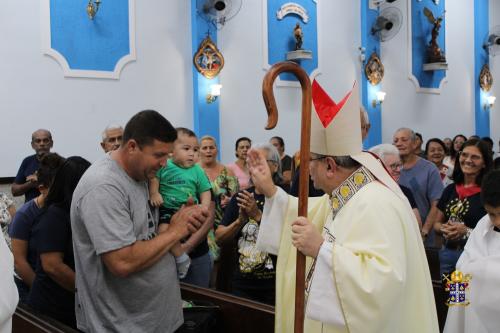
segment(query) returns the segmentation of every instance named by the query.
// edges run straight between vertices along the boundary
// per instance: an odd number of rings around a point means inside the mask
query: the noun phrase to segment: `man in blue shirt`
[[[393,137],[393,143],[399,151],[403,166],[398,184],[408,187],[411,191],[417,204],[417,205],[423,224],[421,232],[425,241],[425,245],[430,247],[435,246],[434,242],[433,223],[432,217],[430,213],[431,209],[436,206],[444,188],[437,167],[432,163],[420,157],[415,154],[416,142],[416,135],[414,131],[408,128],[400,128],[395,133]]]
[[[24,159],[19,169],[11,188],[12,196],[18,196],[25,195],[25,202],[26,202],[36,197],[40,194],[37,188],[37,180],[36,171],[39,167],[39,160],[43,154],[49,152],[53,145],[53,142],[51,134],[47,129],[39,129],[32,134],[31,146],[35,150],[35,154],[29,156]]]

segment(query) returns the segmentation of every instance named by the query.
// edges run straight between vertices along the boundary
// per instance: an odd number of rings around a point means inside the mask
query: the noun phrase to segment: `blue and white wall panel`
[[[65,77],[77,77],[119,79],[121,71],[126,64],[136,59],[135,42],[135,0],[122,0],[102,1],[99,10],[93,20],[89,19],[86,12],[88,0],[42,0],[41,4],[42,42],[43,53],[55,59],[60,64]]]
[[[447,81],[446,70],[426,71],[423,70],[423,64],[427,62],[427,48],[431,39],[431,31],[433,26],[423,12],[425,7],[431,10],[436,18],[442,15],[445,10],[445,0],[441,0],[437,2],[434,0],[422,0],[420,1],[410,0],[408,6],[408,52],[409,78],[415,84],[417,92],[439,94],[443,86]],[[437,42],[442,51],[448,59],[446,51],[446,25],[447,17],[446,14],[441,24]]]
[[[272,65],[278,62],[286,60],[286,53],[295,49],[295,39],[293,33],[296,23],[300,24],[303,34],[303,42],[302,49],[312,51],[312,59],[308,59],[300,60],[299,64],[309,75],[311,80],[320,73],[319,62],[319,37],[318,0],[263,0],[263,35],[262,39],[263,43],[263,67],[265,71]],[[277,81],[277,85],[288,86],[300,86],[294,75],[286,73],[280,75]],[[278,11],[288,5],[297,5],[302,7],[304,15],[299,15],[291,12],[283,17],[278,18]]]
[[[490,111],[490,126],[491,136],[495,143],[495,151],[500,151],[500,146],[498,146],[498,142],[500,139],[500,55],[494,57],[490,57],[490,69],[492,73],[494,80],[493,86],[491,92],[491,94],[497,97],[496,103]],[[490,30],[494,27],[500,24],[500,1],[496,0],[489,0],[489,24]]]

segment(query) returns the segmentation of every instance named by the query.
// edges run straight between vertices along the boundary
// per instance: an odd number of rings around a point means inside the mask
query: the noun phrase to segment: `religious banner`
[[[135,60],[135,29],[134,16],[135,0],[119,1],[101,0],[99,7],[93,18],[89,18],[87,8],[89,4],[88,0],[61,1],[53,0],[42,0],[41,4],[42,40],[43,53],[55,59],[61,66],[65,77],[82,77],[119,79],[120,72],[127,63]]]
[[[265,24],[264,31],[265,35],[264,44],[263,66],[265,70],[269,69],[272,64],[287,60],[292,60],[299,64],[312,80],[319,72],[318,41],[318,29],[317,0],[300,0],[292,1],[280,0],[274,1],[268,0],[264,0],[265,15],[264,20]],[[277,85],[298,86],[297,80],[295,76],[289,73],[282,73],[277,81]]]

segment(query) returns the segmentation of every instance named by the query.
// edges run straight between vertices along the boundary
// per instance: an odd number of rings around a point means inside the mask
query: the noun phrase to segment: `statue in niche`
[[[431,10],[426,7],[424,9],[424,14],[433,26],[431,34],[431,40],[427,51],[428,55],[428,63],[445,63],[446,59],[444,54],[437,43],[437,39],[439,35],[439,31],[441,27],[442,22],[444,18],[445,12],[439,17],[435,18]]]
[[[295,46],[295,50],[299,50],[302,49],[303,37],[303,35],[301,27],[299,23],[296,23],[294,30],[294,36],[296,41]]]

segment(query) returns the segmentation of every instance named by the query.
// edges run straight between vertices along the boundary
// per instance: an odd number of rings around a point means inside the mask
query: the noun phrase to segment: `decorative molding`
[[[128,0],[129,28],[129,53],[118,60],[113,71],[85,70],[71,69],[67,60],[61,53],[51,47],[51,21],[50,4],[51,0],[42,0],[41,5],[41,31],[42,53],[54,59],[61,67],[65,77],[95,78],[106,79],[119,79],[121,72],[127,63],[137,60],[136,59],[135,36],[135,0]]]
[[[285,16],[292,14],[295,14],[302,18],[303,23],[308,23],[309,19],[309,15],[307,14],[307,10],[299,4],[292,2],[288,2],[290,3],[283,4],[277,12],[276,15],[278,20],[282,20]]]
[[[441,80],[438,88],[421,87],[420,83],[418,79],[413,72],[413,46],[412,25],[413,21],[412,14],[412,10],[413,2],[409,1],[407,4],[407,19],[408,25],[407,29],[408,33],[407,53],[408,57],[408,76],[409,80],[413,82],[416,88],[416,92],[419,93],[437,94],[441,94],[441,90],[444,84],[448,82],[447,75],[444,76]],[[444,32],[445,44],[446,45],[447,34]],[[446,26],[446,19],[444,25],[442,26]]]
[[[263,33],[262,40],[262,51],[263,60],[262,67],[264,71],[268,71],[271,66],[268,61],[269,57],[268,40],[268,0],[262,0]],[[317,76],[321,74],[320,64],[321,44],[320,42],[322,34],[321,26],[320,22],[321,20],[318,14],[320,11],[320,2],[317,0],[309,0],[316,4],[316,25],[317,32],[316,36],[317,40],[317,55],[312,55],[316,57],[318,62],[316,67],[309,75],[311,82]],[[296,81],[283,80],[278,76],[275,81],[277,86],[288,87],[300,87],[300,83]],[[283,57],[283,62],[285,59]]]

